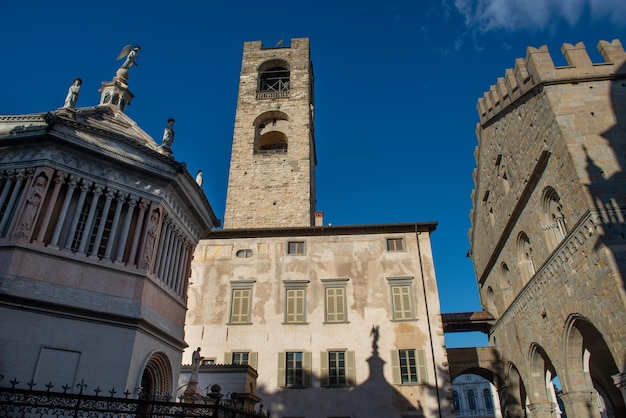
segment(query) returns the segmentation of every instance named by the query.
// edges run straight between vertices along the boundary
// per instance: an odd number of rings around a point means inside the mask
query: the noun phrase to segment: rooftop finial
[[[136,61],[138,56],[138,53],[140,49],[140,45],[126,45],[121,51],[118,56],[116,60],[121,60],[122,58],[126,58],[125,60],[116,73],[117,76],[124,79],[128,79],[128,69],[132,68],[133,66],[138,65]]]

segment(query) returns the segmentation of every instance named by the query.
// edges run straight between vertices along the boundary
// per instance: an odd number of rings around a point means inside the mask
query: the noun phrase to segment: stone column
[[[78,251],[79,255],[86,255],[86,247],[91,236],[92,226],[94,219],[95,213],[100,195],[102,194],[103,186],[99,185],[95,185],[87,219],[84,226],[82,235]]]
[[[621,394],[624,400],[624,403],[626,403],[626,373],[619,373],[612,376],[613,381],[615,385],[621,392]],[[626,410],[622,410],[622,413],[626,414]]]
[[[568,418],[579,418],[596,417],[600,418],[601,416],[596,399],[596,392],[569,392],[567,393],[561,393],[559,396],[563,403],[565,410],[561,412],[566,413]]]
[[[60,236],[61,231],[65,220],[72,197],[77,185],[79,180],[76,176],[72,175],[68,184],[68,188],[57,222],[49,247],[56,249],[58,249],[58,243]]]
[[[175,286],[175,282],[177,275],[177,267],[179,262],[180,256],[180,249],[181,245],[180,238],[180,234],[178,231],[175,236],[172,248],[170,252],[171,256],[171,261],[169,267],[168,276],[168,280],[167,284],[169,288],[173,290]]]
[[[160,269],[162,262],[162,257],[166,235],[167,234],[169,217],[165,214],[163,214],[162,217],[160,232],[159,234],[158,247],[155,258],[152,268],[152,272],[156,277],[160,279],[159,274]]]
[[[136,261],[137,250],[141,232],[143,226],[145,214],[146,209],[148,205],[147,201],[142,198],[139,202],[139,212],[133,236],[133,240],[129,260],[129,265],[134,265],[138,264]]]
[[[21,190],[23,182],[27,174],[25,169],[16,170],[16,182],[7,205],[3,216],[0,222],[0,237],[4,236],[3,232],[7,224],[13,213],[12,214],[18,195]]]
[[[169,253],[168,253],[170,245],[173,226],[172,225],[171,218],[168,218],[166,231],[163,244],[162,251],[159,258],[160,259],[158,272],[157,276],[165,285],[166,281],[164,275],[166,271],[166,267],[169,257]]]
[[[88,192],[92,184],[93,183],[89,181],[83,180],[81,186],[80,185],[81,190],[74,214],[68,233],[64,249],[67,250],[71,250],[71,248],[73,241],[78,225],[82,211],[83,206]]]
[[[3,206],[10,191],[14,181],[14,179],[10,171],[4,171],[2,176],[6,178],[6,180],[2,192],[0,195],[0,208]]]
[[[528,411],[529,411],[528,418],[554,418],[553,412],[555,409],[553,403],[549,402],[542,402],[540,403],[535,403],[527,405]]]
[[[94,242],[93,248],[91,253],[89,257],[91,258],[98,259],[98,253],[101,242],[108,217],[110,207],[112,200],[116,193],[117,192],[111,189],[107,189],[105,193],[105,200],[100,221]]]
[[[111,258],[111,254],[115,240],[116,235],[122,208],[126,195],[118,193],[116,200],[116,208],[114,216],[112,223],[110,234],[105,252],[104,259],[109,261]]]
[[[119,245],[117,251],[116,257],[114,261],[118,263],[124,263],[123,258],[125,248],[128,237],[131,222],[134,210],[137,204],[138,198],[134,196],[130,196],[128,203],[128,209],[125,217],[124,222],[120,236]]]
[[[175,289],[176,294],[182,297],[183,293],[182,288],[185,279],[189,257],[189,251],[190,253],[188,241],[184,239],[183,246],[183,250],[179,272],[180,272],[177,278],[177,281]]]
[[[35,242],[42,245],[44,244],[45,234],[48,228],[54,208],[55,208],[59,193],[62,185],[65,180],[67,175],[59,171],[54,178],[55,185],[48,203],[37,238]]]

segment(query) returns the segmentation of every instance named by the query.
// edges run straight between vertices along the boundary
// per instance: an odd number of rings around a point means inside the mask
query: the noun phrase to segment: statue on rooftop
[[[175,122],[175,120],[171,118],[169,119],[168,120],[168,124],[164,129],[161,148],[162,147],[163,148],[170,149],[172,144],[173,144],[174,138],[174,131],[173,126]]]
[[[202,187],[203,181],[203,174],[201,170],[200,169],[197,173],[195,180],[197,184],[201,187]]]
[[[69,88],[64,104],[63,108],[75,108],[77,103],[80,92],[82,81],[80,78],[75,78],[73,84]]]
[[[116,60],[120,60],[126,56],[126,59],[119,69],[125,69],[127,70],[138,64],[136,62],[139,50],[141,49],[139,45],[130,46],[132,45],[126,45],[122,50],[118,56]]]

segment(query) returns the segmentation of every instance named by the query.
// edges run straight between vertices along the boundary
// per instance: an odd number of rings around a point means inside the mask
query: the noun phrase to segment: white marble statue
[[[77,103],[80,92],[82,81],[80,78],[76,78],[71,86],[69,87],[67,95],[65,99],[64,106],[62,107],[69,108],[75,108]]]
[[[197,173],[195,180],[197,184],[201,187],[202,187],[203,181],[203,174],[201,170],[200,169]]]
[[[123,69],[129,69],[137,64],[136,62],[139,50],[141,49],[139,45],[130,46],[132,45],[126,45],[122,50],[118,56],[116,60],[120,60],[125,57],[126,59],[120,68]]]

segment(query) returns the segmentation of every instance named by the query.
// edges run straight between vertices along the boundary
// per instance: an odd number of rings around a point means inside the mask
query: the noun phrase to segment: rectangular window
[[[395,320],[400,320],[413,319],[411,305],[410,290],[409,286],[392,286],[393,310],[393,316]]]
[[[392,319],[398,321],[415,320],[415,314],[413,304],[413,277],[398,277],[396,278],[387,278],[390,287],[392,314]]]
[[[345,352],[332,351],[328,353],[329,359],[329,382],[331,386],[335,385],[337,386],[346,385],[346,365]]]
[[[311,386],[311,370],[312,356],[310,352],[296,351],[291,352],[278,353],[278,386],[283,387],[307,387]]]
[[[387,239],[387,251],[404,251],[404,239],[402,238],[391,238]]]
[[[305,323],[305,289],[286,289],[286,308],[285,323]]]
[[[415,350],[399,350],[399,359],[400,365],[401,381],[403,384],[412,383],[418,383],[417,367],[416,363]]]
[[[247,352],[233,352],[232,355],[232,364],[237,365],[248,365],[249,357],[249,353]]]
[[[325,289],[326,297],[326,322],[347,322],[345,287],[328,287]]]
[[[283,283],[285,287],[285,312],[284,323],[289,324],[306,324],[306,290],[309,280],[284,280]]]
[[[394,384],[407,385],[423,384],[428,383],[426,366],[425,351],[422,349],[402,349],[392,351],[392,376]]]
[[[240,351],[224,352],[224,364],[241,365],[248,365],[256,369],[258,364],[258,352],[255,352],[247,350],[238,350]]]
[[[251,293],[251,289],[232,289],[232,296],[230,324],[248,324],[251,322],[250,317],[250,309]]]
[[[320,353],[321,374],[320,375],[321,386],[326,387],[340,387],[355,386],[355,356],[354,351],[336,350],[329,350]]]
[[[288,254],[291,255],[304,255],[305,253],[305,243],[301,241],[291,241],[293,242],[288,242]]]
[[[321,279],[325,289],[325,323],[343,323],[348,321],[347,315],[346,286],[349,280],[348,278],[333,278],[329,279]]]

